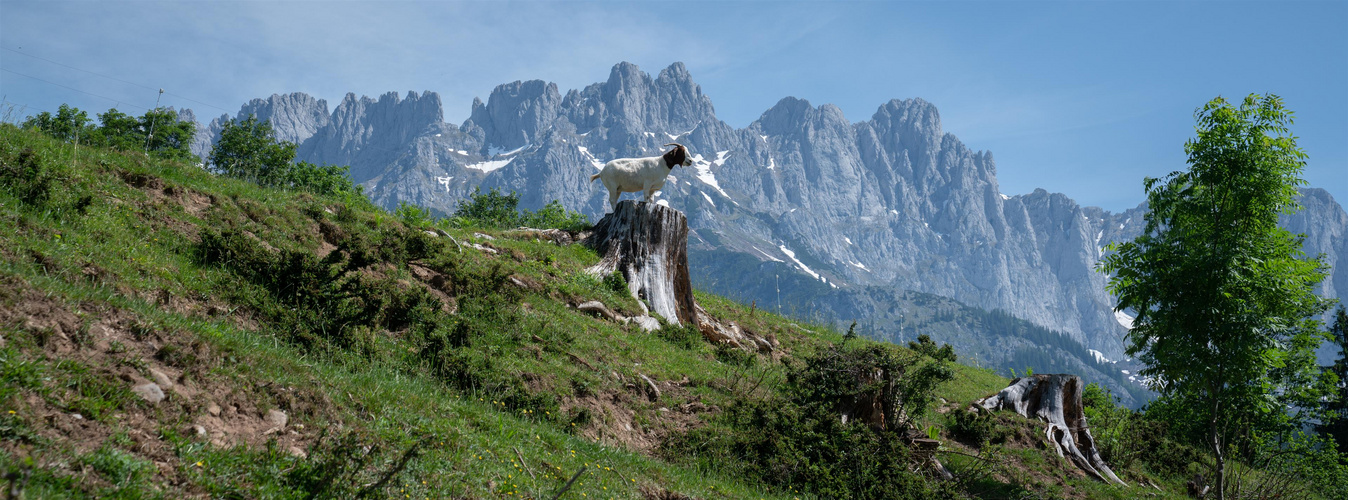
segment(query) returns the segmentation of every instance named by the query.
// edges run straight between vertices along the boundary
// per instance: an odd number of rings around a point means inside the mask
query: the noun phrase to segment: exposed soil
[[[155,382],[163,392],[164,400],[154,403],[133,395],[130,402],[101,416],[79,414],[69,406],[80,399],[79,388],[58,385],[62,372],[56,369],[40,393],[26,392],[18,401],[0,402],[14,409],[21,419],[31,423],[36,434],[76,453],[89,453],[101,447],[117,432],[132,441],[127,450],[156,464],[159,476],[153,479],[159,484],[185,485],[179,475],[183,465],[163,433],[168,430],[221,447],[244,446],[259,447],[274,439],[279,449],[299,454],[319,435],[312,427],[333,413],[331,400],[317,390],[282,386],[240,375],[220,374],[227,354],[195,339],[191,334],[164,327],[133,312],[93,303],[70,304],[36,291],[20,279],[10,277],[0,287],[8,291],[0,296],[0,324],[15,326],[35,337],[38,351],[24,350],[24,356],[56,365],[57,360],[74,361],[88,370],[85,375],[128,388]],[[83,466],[56,457],[33,456],[41,466],[91,478]],[[5,440],[0,445],[15,457],[28,457],[35,448],[30,442]],[[279,426],[275,411],[284,412],[287,421]]]
[[[565,399],[559,407],[565,413],[574,413],[583,408],[592,417],[577,433],[591,440],[613,446],[618,446],[650,456],[665,439],[675,434],[682,434],[702,425],[702,414],[719,412],[719,408],[696,401],[688,402],[690,392],[683,385],[687,381],[654,381],[660,396],[653,400],[651,391],[646,382],[639,377],[614,374],[624,390],[616,390],[579,397],[572,396]]]

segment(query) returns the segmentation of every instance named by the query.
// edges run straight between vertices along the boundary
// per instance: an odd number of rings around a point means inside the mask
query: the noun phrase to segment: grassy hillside
[[[780,344],[762,353],[712,346],[691,328],[667,327],[658,334],[587,315],[572,306],[593,299],[629,315],[640,307],[613,284],[581,272],[599,259],[580,245],[558,245],[529,233],[456,227],[409,209],[391,215],[352,193],[329,195],[271,189],[213,175],[187,163],[62,143],[36,132],[0,125],[0,465],[27,498],[551,498],[576,477],[562,498],[792,498],[858,496],[1100,497],[1179,496],[1187,470],[1162,470],[1141,459],[1115,467],[1130,490],[1092,482],[1044,446],[1041,425],[1012,416],[970,420],[962,405],[1003,388],[1008,380],[990,371],[942,362],[911,350],[844,336],[824,326],[785,318],[709,294],[696,296],[710,314]],[[910,369],[898,382],[918,395],[918,373],[944,373],[920,407],[902,394],[915,428],[944,441],[938,455],[957,475],[953,482],[933,479],[891,435],[838,421],[829,395],[857,393],[818,382],[831,361],[843,367],[867,356]],[[857,467],[843,475],[836,464]]]

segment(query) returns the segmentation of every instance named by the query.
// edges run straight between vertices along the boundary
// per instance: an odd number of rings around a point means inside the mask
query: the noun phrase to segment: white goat
[[[662,188],[668,175],[676,165],[691,166],[693,162],[685,146],[675,143],[670,143],[665,146],[675,146],[672,150],[656,157],[615,159],[605,164],[599,173],[590,177],[591,182],[600,178],[609,193],[609,201],[612,208],[615,209],[621,192],[644,192],[644,202],[651,202],[655,192]]]

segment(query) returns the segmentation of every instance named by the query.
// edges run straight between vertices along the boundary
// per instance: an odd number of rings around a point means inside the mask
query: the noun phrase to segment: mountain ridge
[[[695,167],[675,169],[660,198],[689,214],[691,246],[713,262],[731,254],[748,255],[775,271],[805,275],[835,290],[879,288],[936,294],[987,310],[998,309],[1062,333],[1112,359],[1121,359],[1125,319],[1114,315],[1105,276],[1093,270],[1107,244],[1140,235],[1144,205],[1117,213],[1080,205],[1064,194],[1041,190],[1010,197],[1000,192],[992,152],[971,149],[942,127],[936,105],[916,97],[882,103],[867,121],[849,122],[838,107],[786,96],[746,127],[736,129],[716,118],[714,107],[682,63],[671,64],[654,77],[629,63],[618,63],[605,81],[564,92],[542,79],[498,85],[484,102],[475,98],[471,115],[458,127],[444,122],[438,93],[385,94],[377,100],[348,95],[323,124],[326,102],[299,93],[251,101],[239,112],[278,117],[278,137],[298,137],[300,160],[351,165],[353,176],[382,207],[413,203],[447,214],[475,188],[517,191],[523,207],[537,208],[553,200],[597,218],[607,206],[603,189],[588,182],[588,175],[610,158],[655,155],[666,142],[682,142],[694,151]],[[1326,191],[1308,190],[1307,209],[1286,218],[1286,224],[1307,234],[1307,254],[1324,254],[1330,266],[1347,253],[1348,216]],[[1321,288],[1329,298],[1348,295],[1348,275],[1336,269]],[[854,293],[821,300],[841,322]],[[727,273],[766,271],[721,267]],[[742,298],[767,302],[772,298],[758,294]]]

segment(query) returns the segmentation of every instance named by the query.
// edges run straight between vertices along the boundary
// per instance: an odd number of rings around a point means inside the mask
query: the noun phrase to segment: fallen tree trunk
[[[1089,475],[1102,481],[1126,486],[1102,460],[1095,446],[1095,442],[1087,426],[1082,399],[1083,383],[1079,376],[1067,374],[1051,374],[1017,378],[1007,387],[997,394],[974,403],[987,410],[1011,409],[1025,418],[1036,417],[1048,424],[1045,433],[1050,442],[1055,444],[1059,455],[1067,458]]]
[[[670,323],[680,325],[697,323],[697,315],[688,268],[686,244],[688,233],[687,220],[684,214],[672,208],[652,203],[639,203],[630,200],[619,203],[613,212],[607,215],[596,224],[591,234],[581,242],[601,255],[601,261],[586,271],[601,277],[619,270],[626,280],[630,293]]]

